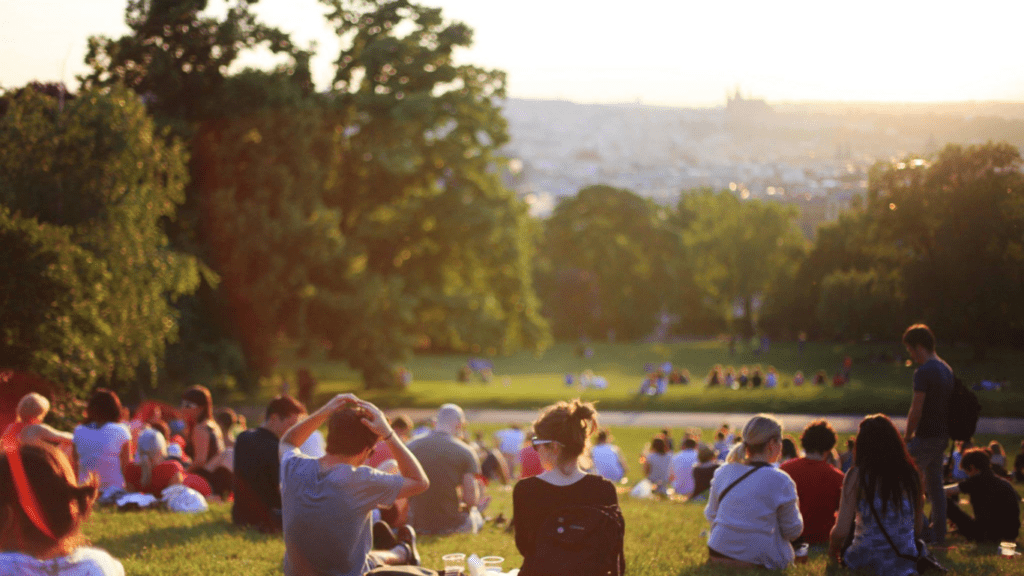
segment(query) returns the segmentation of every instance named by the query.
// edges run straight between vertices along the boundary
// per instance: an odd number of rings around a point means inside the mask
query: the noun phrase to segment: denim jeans
[[[931,503],[931,527],[929,537],[924,538],[937,545],[944,546],[946,537],[946,499],[943,483],[943,456],[950,440],[946,437],[914,437],[908,444],[908,451],[915,461],[923,476],[925,492]]]

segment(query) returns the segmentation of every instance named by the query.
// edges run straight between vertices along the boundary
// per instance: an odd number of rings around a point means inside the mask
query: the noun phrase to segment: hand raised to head
[[[386,437],[393,433],[387,418],[380,409],[370,402],[360,400],[358,403],[359,407],[363,410],[365,415],[361,421],[371,430],[381,437]]]

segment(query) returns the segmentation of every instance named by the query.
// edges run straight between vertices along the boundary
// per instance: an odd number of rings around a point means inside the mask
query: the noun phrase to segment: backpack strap
[[[770,464],[763,462],[757,462],[750,464],[752,468],[730,484],[723,491],[719,496],[719,506],[726,495],[737,485],[759,469],[766,466],[771,466]]]

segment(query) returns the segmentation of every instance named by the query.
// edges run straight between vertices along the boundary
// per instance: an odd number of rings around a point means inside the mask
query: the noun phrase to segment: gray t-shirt
[[[327,470],[322,470],[319,460],[303,456],[297,448],[282,443],[281,480],[283,526],[285,546],[284,573],[289,576],[325,575],[334,576],[360,576],[374,567],[366,560],[372,544],[371,511],[379,506],[389,506],[394,503],[404,483],[403,476],[387,474],[366,466],[355,467],[341,463]]]
[[[919,423],[914,435],[922,438],[935,437],[948,437],[948,424],[949,401],[954,381],[952,369],[941,359],[935,358],[924,363],[914,372],[913,383],[913,391],[925,393],[925,399]]]
[[[434,431],[409,443],[409,449],[421,464],[431,484],[427,491],[410,499],[410,515],[413,526],[419,532],[427,534],[447,534],[455,531],[465,522],[466,514],[459,511],[460,500],[456,490],[466,473],[476,475],[480,473],[480,465],[477,453],[465,443],[444,432]]]

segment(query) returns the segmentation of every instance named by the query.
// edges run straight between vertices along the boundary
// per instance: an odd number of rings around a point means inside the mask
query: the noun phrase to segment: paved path
[[[602,425],[620,426],[684,428],[695,427],[706,429],[718,428],[723,422],[728,422],[733,429],[741,429],[753,414],[749,413],[700,413],[599,411],[599,419]],[[778,414],[785,430],[790,433],[798,432],[816,418],[826,418],[838,433],[855,433],[864,415],[838,415]],[[533,410],[466,409],[467,420],[471,423],[529,423],[537,417],[538,412]],[[982,417],[977,428],[977,434],[1010,434],[1024,436],[1024,418],[992,418]],[[389,414],[406,413],[415,420],[432,416],[435,411],[426,409],[411,409],[407,410],[387,410]],[[889,415],[900,430],[905,426],[906,416]]]

